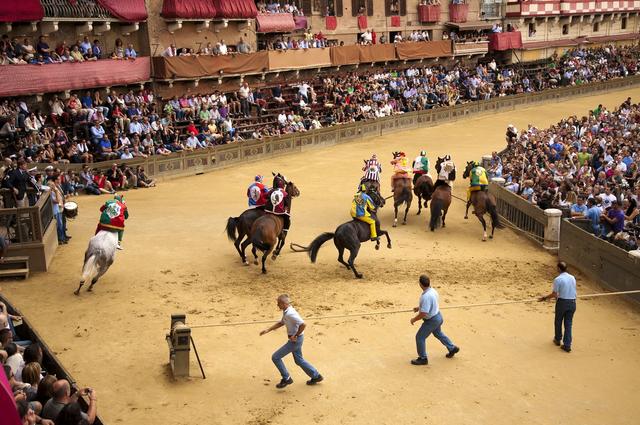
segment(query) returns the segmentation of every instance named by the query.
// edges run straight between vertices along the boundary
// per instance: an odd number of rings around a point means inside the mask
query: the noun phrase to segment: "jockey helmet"
[[[124,196],[120,194],[116,194],[114,197],[114,199],[120,201],[120,202],[124,202]]]
[[[263,180],[263,176],[261,175],[256,175],[254,179],[257,182],[262,182]]]
[[[426,152],[425,150],[421,150],[420,152],[420,156],[426,156]]]
[[[479,167],[480,165],[479,161],[473,161],[473,166],[475,167]]]

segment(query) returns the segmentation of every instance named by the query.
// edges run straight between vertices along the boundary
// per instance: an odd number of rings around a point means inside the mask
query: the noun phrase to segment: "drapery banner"
[[[401,25],[401,21],[400,16],[391,16],[390,23],[392,27],[400,27]]]
[[[113,60],[109,59],[76,63],[70,63],[39,65],[9,65],[0,67],[0,97],[4,97],[90,88],[132,84],[150,80],[150,62],[149,57],[140,57],[135,60]]]
[[[220,70],[225,74],[238,74],[254,72],[260,72],[268,70],[269,64],[268,52],[263,51],[247,54],[232,54],[220,56],[189,56],[167,57],[153,57],[153,77],[160,79],[189,78],[196,78],[209,76],[220,75]]]
[[[269,51],[268,54],[269,70],[287,69],[294,68],[300,68],[323,67],[331,65],[330,48],[312,48],[310,49],[280,51]]]
[[[13,22],[40,21],[44,15],[44,10],[39,0],[0,0],[0,22]]]
[[[257,31],[262,33],[285,32],[290,32],[294,30],[296,26],[292,14],[288,13],[279,13],[277,14],[263,14],[257,15]]]
[[[359,57],[360,53],[359,50],[358,45],[347,45],[343,46],[330,47],[331,59],[331,64],[334,66],[346,65],[359,63]]]
[[[358,16],[357,19],[359,29],[363,30],[368,28],[367,16]]]
[[[501,51],[515,49],[522,49],[523,46],[521,34],[518,30],[513,32],[493,33],[489,34],[489,51]]]
[[[462,23],[467,21],[468,12],[469,6],[468,4],[449,4],[449,21],[456,23]]]
[[[409,59],[416,59],[440,57],[452,56],[452,46],[450,40],[439,40],[441,41],[421,42],[416,42],[396,43],[395,45],[397,58],[402,60]]]
[[[138,22],[146,20],[148,16],[145,4],[145,0],[97,0],[98,3],[106,9],[113,15],[119,19],[126,22]]]
[[[359,51],[359,62],[364,63],[378,62],[393,61],[397,59],[394,44],[378,44],[374,45],[367,45],[357,46]]]
[[[295,24],[295,29],[297,30],[302,29],[306,29],[308,26],[308,21],[306,16],[295,16],[293,17]]]
[[[161,14],[163,18],[168,19],[175,18],[192,19],[196,19],[200,18],[205,19],[213,19],[217,13],[215,6],[211,0],[164,0]]]
[[[441,5],[418,5],[418,11],[419,21],[423,23],[428,23],[439,22],[441,13]]]
[[[335,30],[337,27],[337,17],[333,16],[326,16],[325,21],[325,25],[327,30]]]

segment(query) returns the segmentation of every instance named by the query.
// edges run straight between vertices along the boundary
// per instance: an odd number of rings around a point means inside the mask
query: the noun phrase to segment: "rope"
[[[315,316],[307,317],[306,321],[317,320],[321,320],[345,318],[374,316],[395,314],[413,312],[413,309],[405,309],[401,310],[391,310],[375,312],[349,313],[337,315],[321,316]],[[531,298],[529,299],[500,301],[479,303],[443,306],[439,309],[457,309],[490,306],[513,304],[538,302],[539,298]],[[274,319],[269,320],[251,321],[192,325],[189,326],[193,329],[198,328],[223,327],[274,323]],[[578,295],[577,298],[589,298],[609,296],[626,295],[640,293],[640,290],[630,290],[628,291],[609,292]]]

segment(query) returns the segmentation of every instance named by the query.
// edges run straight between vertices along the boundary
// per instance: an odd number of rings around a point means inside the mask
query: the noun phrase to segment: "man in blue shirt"
[[[441,327],[443,323],[443,318],[439,310],[438,295],[437,291],[430,287],[430,278],[426,275],[421,275],[419,279],[420,286],[423,291],[419,302],[419,306],[414,308],[414,312],[419,313],[409,321],[412,325],[419,320],[424,320],[416,335],[416,343],[418,355],[417,359],[411,360],[411,364],[416,365],[427,365],[428,361],[426,349],[426,339],[431,333],[448,349],[447,358],[451,358],[461,350],[442,332]]]
[[[588,207],[585,213],[585,218],[589,219],[591,224],[591,232],[597,236],[600,236],[602,232],[602,228],[600,224],[600,218],[602,214],[601,208],[597,206],[594,198],[589,198],[587,201],[587,205]]]
[[[571,217],[584,217],[586,212],[587,212],[588,208],[584,203],[584,197],[580,195],[577,199],[577,203],[572,205],[571,208]]]
[[[545,301],[551,298],[556,298],[555,313],[555,335],[553,341],[555,345],[559,346],[567,353],[571,352],[572,334],[572,322],[574,314],[576,310],[576,300],[577,296],[576,281],[575,277],[567,272],[567,265],[564,261],[560,261],[557,265],[558,271],[561,273],[554,279],[552,292],[545,296],[540,297],[538,301]],[[564,321],[564,339],[561,329]]]

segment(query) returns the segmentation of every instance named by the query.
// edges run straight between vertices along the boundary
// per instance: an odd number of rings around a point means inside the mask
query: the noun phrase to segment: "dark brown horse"
[[[393,227],[397,227],[398,207],[404,203],[406,207],[402,224],[406,226],[408,212],[410,208],[413,198],[411,178],[407,177],[405,178],[393,178],[392,184],[393,186],[394,210],[394,218]]]
[[[481,190],[471,192],[470,200],[467,203],[465,215],[464,219],[468,219],[468,210],[470,205],[473,205],[473,214],[476,215],[483,226],[483,236],[482,240],[486,241],[487,237],[486,226],[486,222],[483,215],[488,212],[491,217],[492,227],[490,238],[493,238],[494,232],[496,227],[502,227],[496,208],[496,201],[493,195]],[[466,163],[467,164],[462,178],[468,178],[474,166],[472,161]]]
[[[244,264],[249,265],[241,249],[241,244],[245,238],[250,233],[252,226],[256,219],[257,219],[265,214],[264,207],[258,208],[246,209],[239,217],[229,217],[226,226],[226,232],[229,239],[234,242],[234,245],[240,256]]]
[[[242,243],[241,248],[241,256],[245,264],[247,263],[245,253],[246,247],[252,243],[252,253],[254,256],[254,264],[258,265],[258,259],[257,250],[263,251],[262,262],[262,272],[264,275],[267,271],[265,265],[267,256],[273,251],[272,260],[275,260],[280,253],[286,237],[283,231],[284,223],[284,217],[266,212],[265,214],[257,218],[252,225],[249,238]],[[291,211],[291,199],[300,195],[300,192],[293,182],[287,182],[285,189],[288,195],[284,200],[287,210]]]
[[[430,210],[431,214],[429,227],[432,232],[437,227],[441,219],[443,229],[446,225],[445,221],[448,210],[452,200],[451,187],[444,182],[439,180],[436,185],[431,198]]]
[[[432,178],[425,174],[420,176],[416,181],[413,190],[414,194],[418,197],[418,210],[417,215],[420,215],[424,199],[424,208],[428,208],[428,202],[431,198],[434,188]]]

